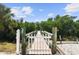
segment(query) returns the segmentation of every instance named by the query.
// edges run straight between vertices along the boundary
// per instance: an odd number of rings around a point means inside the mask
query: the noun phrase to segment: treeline
[[[43,21],[40,23],[42,30],[45,30],[52,33],[52,29],[53,27],[57,27],[58,29],[58,40],[60,35],[62,39],[63,40],[75,40],[79,38],[79,20],[74,20],[78,17],[74,16],[66,15],[62,16],[58,15],[54,18],[49,18],[47,21]]]
[[[15,42],[16,35],[16,31],[19,27],[20,30],[22,27],[26,27],[26,33],[36,30],[45,30],[52,33],[52,29],[53,27],[57,27],[58,29],[58,37],[60,34],[62,38],[71,38],[70,40],[76,40],[72,38],[78,38],[79,38],[79,20],[75,21],[75,19],[78,17],[67,15],[62,16],[58,15],[54,18],[48,18],[47,21],[35,22],[36,23],[30,22],[25,21],[27,22],[23,22],[23,18],[22,18],[18,20],[11,18],[15,16],[14,14],[11,14],[10,8],[7,7],[1,4],[0,5],[0,41],[1,41]],[[64,40],[66,39],[62,39]]]

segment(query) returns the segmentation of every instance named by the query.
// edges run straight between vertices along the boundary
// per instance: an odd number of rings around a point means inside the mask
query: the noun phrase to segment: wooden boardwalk
[[[47,44],[46,43],[46,42],[40,32],[41,31],[38,31],[36,37],[35,36],[34,41],[31,47],[31,48],[28,49],[28,54],[52,54],[51,51],[51,50]]]

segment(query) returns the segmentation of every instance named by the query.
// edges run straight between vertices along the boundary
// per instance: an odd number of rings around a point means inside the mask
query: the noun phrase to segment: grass
[[[0,52],[7,52],[14,53],[16,50],[16,45],[12,43],[5,42],[1,42],[0,45]]]

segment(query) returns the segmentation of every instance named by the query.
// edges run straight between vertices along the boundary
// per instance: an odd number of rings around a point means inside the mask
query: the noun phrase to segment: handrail
[[[37,31],[32,31],[32,32],[25,34],[28,35],[29,35]]]
[[[62,55],[66,55],[60,48],[56,46],[57,52],[61,53],[59,54]]]
[[[46,31],[41,31],[44,33],[51,35],[53,35],[53,34]]]

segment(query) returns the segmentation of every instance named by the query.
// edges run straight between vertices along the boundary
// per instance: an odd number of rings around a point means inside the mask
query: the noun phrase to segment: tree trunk
[[[60,44],[62,44],[61,34],[60,36],[59,34]]]

